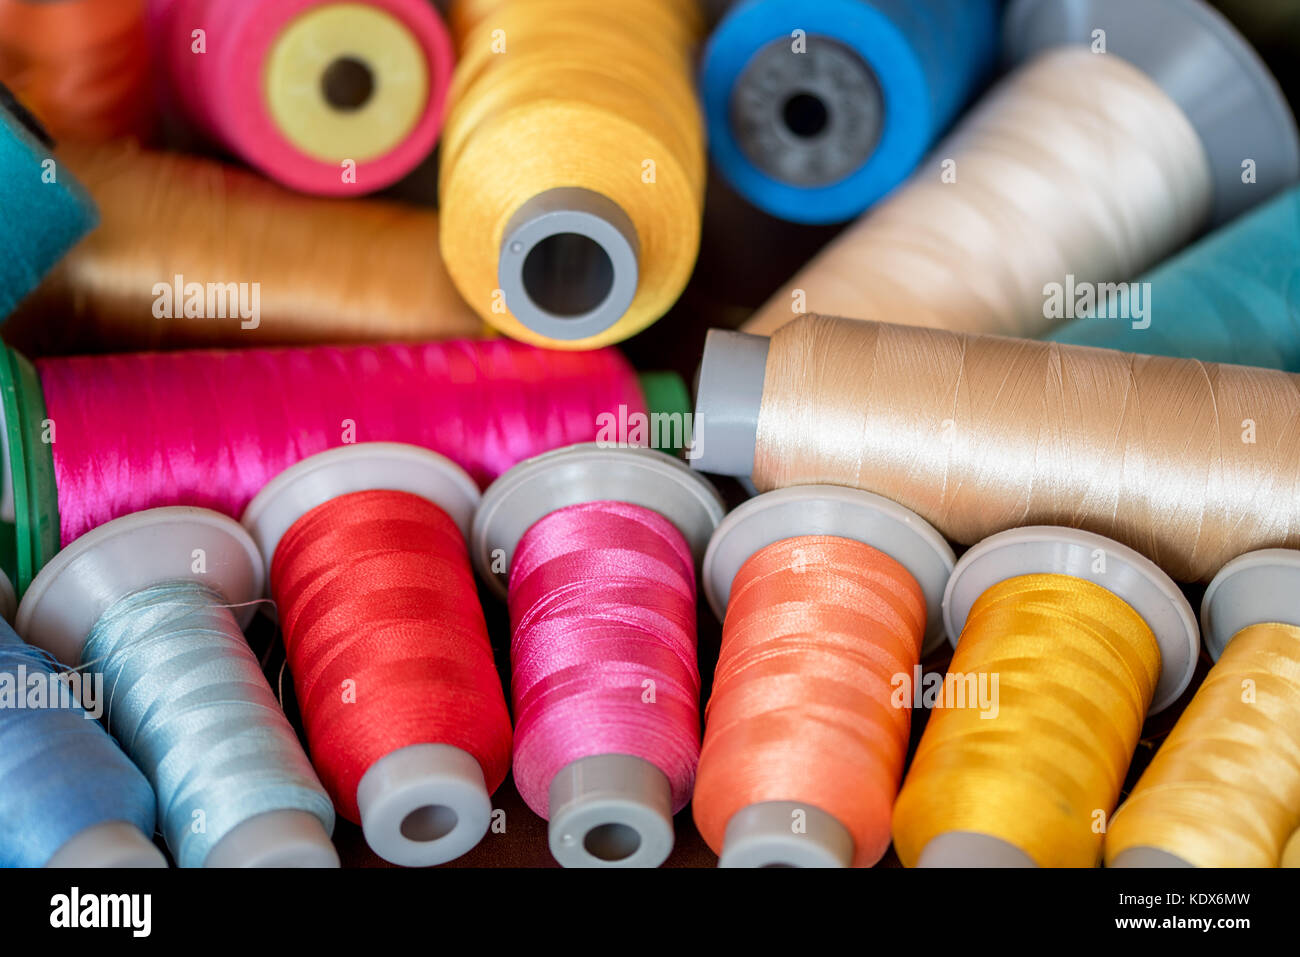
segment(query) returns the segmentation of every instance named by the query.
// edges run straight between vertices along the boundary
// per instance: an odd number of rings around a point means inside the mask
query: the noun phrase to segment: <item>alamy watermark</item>
[[[1095,283],[1077,280],[1073,274],[1068,274],[1064,283],[1050,282],[1043,286],[1044,303],[1043,314],[1045,319],[1059,321],[1079,318],[1116,319],[1130,322],[1134,330],[1147,329],[1151,324],[1151,282]]]
[[[595,443],[601,448],[649,448],[670,451],[683,448],[686,459],[694,459],[701,454],[702,442],[695,428],[695,418],[691,412],[653,412],[647,413],[632,411],[625,405],[619,405],[617,412],[602,412],[596,418],[597,433]]]
[[[186,281],[183,275],[177,273],[172,281],[155,283],[151,290],[154,297],[153,316],[159,319],[189,318],[194,319],[241,319],[241,328],[248,330],[259,328],[261,322],[260,301],[260,282],[203,283]]]
[[[12,671],[0,672],[0,710],[27,710],[66,709],[79,706],[85,710],[87,718],[97,720],[103,715],[103,674],[77,671],[51,672],[44,669],[29,670],[25,664],[20,664]]]
[[[914,666],[912,674],[896,673],[891,679],[891,703],[895,708],[958,709],[974,709],[979,711],[981,720],[996,718],[999,712],[999,674],[995,672],[964,673],[956,672],[925,674],[919,664]]]

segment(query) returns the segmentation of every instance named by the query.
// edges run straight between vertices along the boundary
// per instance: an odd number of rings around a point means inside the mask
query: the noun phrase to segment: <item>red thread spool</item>
[[[276,602],[314,764],[342,816],[361,824],[370,847],[384,859],[406,866],[429,866],[458,857],[479,842],[491,822],[491,795],[510,769],[511,727],[465,545],[465,533],[479,496],[471,478],[447,459],[425,450],[397,444],[368,444],[330,451],[307,459],[274,479],[251,503],[243,519],[271,566],[271,595]]]

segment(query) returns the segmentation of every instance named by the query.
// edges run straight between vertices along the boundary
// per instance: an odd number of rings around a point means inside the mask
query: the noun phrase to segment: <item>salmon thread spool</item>
[[[943,641],[940,601],[955,558],[945,540],[915,514],[871,493],[827,486],[806,486],[765,493],[743,504],[724,519],[710,541],[702,572],[710,605],[725,623],[720,658],[709,705],[693,808],[698,827],[725,867],[820,866],[872,866],[889,848],[892,804],[901,779],[909,738],[912,696],[894,697],[899,686],[913,681],[924,651]]]
[[[1107,867],[1289,867],[1287,847],[1300,823],[1300,619],[1294,599],[1300,584],[1300,552],[1270,548],[1249,553],[1230,561],[1209,584],[1202,603],[1202,623],[1207,650],[1216,662],[1130,794],[1110,820],[1104,841]]]
[[[1199,651],[1199,634],[1192,611],[1176,585],[1150,561],[1122,545],[1090,533],[1051,527],[1031,527],[999,533],[972,548],[958,561],[944,596],[944,625],[956,648],[948,674],[960,681],[972,675],[990,688],[990,707],[934,709],[894,807],[894,845],[905,867],[1093,867],[1099,863],[1106,820],[1114,809],[1146,715],[1168,708],[1190,684]]]
[[[696,644],[695,568],[725,508],[713,487],[679,461],[655,450],[588,445],[570,446],[521,463],[487,489],[474,522],[470,549],[480,574],[509,602],[512,627],[512,696],[515,718],[514,776],[522,798],[547,823],[551,855],[565,867],[654,867],[664,862],[674,846],[673,817],[690,799],[699,750],[699,679]]]
[[[703,124],[692,81],[692,50],[704,26],[694,0],[625,0],[615,9],[601,0],[464,0],[453,5],[450,16],[460,55],[439,163],[443,258],[459,291],[484,320],[509,336],[552,348],[585,349],[616,343],[648,327],[668,311],[687,284],[698,252],[706,170]]]
[[[383,859],[404,866],[429,866],[450,861],[474,848],[487,832],[492,820],[491,796],[509,772],[511,726],[465,546],[465,536],[480,493],[471,478],[451,461],[425,449],[394,443],[363,443],[314,455],[278,475],[250,503],[242,519],[271,568],[270,593],[277,608],[312,758],[341,816],[361,825],[368,846]]]

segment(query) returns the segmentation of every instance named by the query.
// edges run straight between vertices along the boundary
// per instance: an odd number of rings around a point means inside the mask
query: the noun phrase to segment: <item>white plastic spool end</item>
[[[210,868],[336,868],[340,866],[339,857],[323,825],[315,815],[301,810],[276,810],[261,814],[242,822],[222,837],[208,853],[203,866]]]
[[[552,780],[549,790],[549,844],[553,857],[565,867],[611,867],[634,868],[657,867],[667,859],[674,845],[670,782],[661,770],[643,759],[626,755],[599,755],[579,759],[562,768]]]
[[[816,807],[797,802],[771,801],[750,805],[735,812],[727,823],[719,868],[846,868],[852,866],[855,844],[851,834],[837,819]],[[802,826],[797,829],[792,825],[797,817]]]
[[[164,868],[168,866],[165,856],[146,835],[133,825],[123,821],[108,821],[85,829],[67,841],[46,863],[46,868]]]

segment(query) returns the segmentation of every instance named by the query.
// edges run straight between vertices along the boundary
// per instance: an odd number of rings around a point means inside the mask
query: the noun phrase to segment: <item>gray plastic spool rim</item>
[[[990,536],[967,551],[957,563],[943,600],[944,618],[950,641],[956,646],[973,603],[990,588],[1004,580],[1029,574],[1059,574],[1084,579],[1106,588],[1134,608],[1153,631],[1161,652],[1161,673],[1148,714],[1153,714],[1171,705],[1191,681],[1199,651],[1199,631],[1191,608],[1177,586],[1151,561],[1123,545],[1093,533],[1061,527],[1039,526],[1011,530]],[[922,867],[1031,867],[1036,865],[1022,850],[998,838],[972,832],[956,831],[936,836],[923,848],[917,864]],[[1098,555],[1104,555],[1104,571],[1094,571]]]
[[[711,540],[704,559],[703,576],[706,597],[719,620],[724,619],[735,574],[755,552],[779,541],[810,535],[831,535],[858,541],[884,552],[904,566],[922,587],[927,607],[927,628],[922,655],[941,645],[944,635],[941,602],[955,559],[952,549],[935,529],[910,510],[876,494],[839,486],[796,486],[765,493],[745,502],[724,518]],[[738,810],[728,822],[719,866],[727,867],[799,866],[804,867],[850,867],[855,851],[853,838],[840,822],[827,813],[801,802],[763,802]],[[805,814],[803,833],[792,833],[791,814],[799,810]]]
[[[161,851],[135,826],[123,821],[107,821],[84,829],[64,843],[45,864],[45,868],[167,868],[167,862]]]
[[[1247,553],[1227,563],[1211,581],[1202,600],[1201,614],[1206,646],[1213,660],[1217,661],[1231,639],[1243,629],[1253,624],[1270,623],[1300,625],[1300,551],[1285,549],[1264,549]]]
[[[1300,592],[1300,552],[1286,549],[1264,549],[1245,554],[1227,563],[1212,580],[1205,593],[1201,608],[1201,618],[1206,647],[1213,660],[1217,661],[1231,639],[1241,630],[1251,625],[1265,623],[1300,624],[1300,609],[1296,597]],[[1150,846],[1137,846],[1126,849],[1116,856],[1110,866],[1120,868],[1192,867],[1191,863],[1169,852]]]
[[[58,553],[34,579],[18,609],[16,631],[69,667],[79,665],[85,640],[104,613],[119,600],[145,588],[166,582],[185,580],[207,585],[227,600],[240,627],[248,626],[264,588],[264,565],[254,542],[237,522],[211,510],[187,507],[167,507],[148,510],[113,520],[85,534]],[[256,866],[265,861],[275,866],[338,867],[338,857],[320,820],[299,811],[271,811],[239,824],[214,845],[206,862],[221,862],[220,866]],[[96,829],[73,838],[77,843],[55,857],[85,854],[87,860],[149,860],[149,855],[128,831]],[[201,555],[206,572],[195,572],[193,566]]]
[[[927,607],[927,626],[923,654],[927,654],[942,644],[945,635],[942,608],[943,594],[955,562],[955,555],[943,536],[916,513],[880,495],[852,488],[826,485],[793,486],[765,493],[743,503],[724,518],[708,544],[703,567],[704,592],[718,620],[725,618],[732,583],[741,566],[757,551],[779,541],[802,536],[825,535],[851,539],[880,550],[903,565],[922,587]]]
[[[697,380],[692,467],[703,472],[739,477],[750,477],[754,467],[759,413],[761,409],[770,341],[769,337],[713,328],[708,333]]]
[[[517,320],[537,334],[556,340],[571,341],[597,336],[619,322],[634,300],[639,286],[639,241],[634,223],[616,202],[598,193],[578,187],[555,188],[532,197],[513,214],[504,231],[498,262],[498,279],[508,309]],[[559,315],[538,302],[528,284],[525,265],[533,251],[543,243],[565,235],[585,237],[603,252],[610,278],[608,289],[598,303],[586,311],[575,315]],[[601,279],[591,270],[580,278],[589,294],[583,298],[595,299]]]
[[[463,750],[449,745],[427,743],[407,746],[383,756],[368,768],[357,787],[357,801],[366,842],[381,858],[402,866],[430,866],[453,860],[477,845],[490,827],[492,807],[479,762]],[[330,450],[310,457],[282,472],[251,501],[242,519],[269,566],[282,536],[307,512],[340,496],[370,490],[400,491],[422,497],[441,507],[466,534],[479,499],[478,487],[464,470],[443,456],[420,447],[398,443],[365,443]]]
[[[653,510],[673,523],[686,539],[698,563],[726,507],[710,483],[679,460],[655,450],[639,448],[604,448],[592,442],[551,451],[515,466],[487,488],[472,527],[470,551],[479,574],[504,598],[510,564],[521,536],[539,520],[562,508],[587,502],[618,501]],[[674,844],[670,784],[661,771],[643,760],[629,755],[608,754],[585,757],[563,768],[549,784],[549,843],[554,857],[564,866],[641,867],[656,866],[666,859]],[[503,571],[494,571],[494,552],[504,556]]]
[[[852,865],[856,845],[851,834],[836,818],[814,806],[802,802],[770,801],[747,806],[734,813],[727,824],[718,866],[724,868],[764,868],[787,867],[810,868],[846,868]],[[801,833],[795,833],[791,823],[800,814],[804,825]]]
[[[823,187],[841,181],[863,165],[877,149],[883,126],[884,98],[874,70],[858,53],[839,41],[823,35],[808,36],[806,53],[792,55],[789,37],[779,37],[756,52],[734,83],[729,105],[731,130],[743,153],[768,176],[796,187]],[[813,97],[825,112],[825,126],[812,135],[802,135],[788,124],[784,108],[798,96]]]
[[[1300,143],[1294,118],[1278,84],[1253,48],[1220,13],[1201,0],[1015,0],[1004,16],[1004,45],[1011,62],[1022,62],[1054,46],[1092,43],[1092,30],[1104,29],[1108,51],[1141,68],[1178,105],[1198,134],[1208,156],[1214,191],[1211,226],[1224,223],[1300,178]],[[1258,183],[1246,185],[1241,180],[1243,160],[1250,158],[1256,161]]]
[[[559,509],[588,502],[617,501],[653,510],[674,524],[687,541],[697,562],[701,560],[710,538],[725,512],[725,505],[712,485],[680,460],[656,450],[641,448],[605,448],[596,443],[583,443],[551,451],[522,462],[497,479],[484,494],[470,533],[470,552],[477,570],[500,598],[507,595],[508,570],[520,538],[536,522]]]

